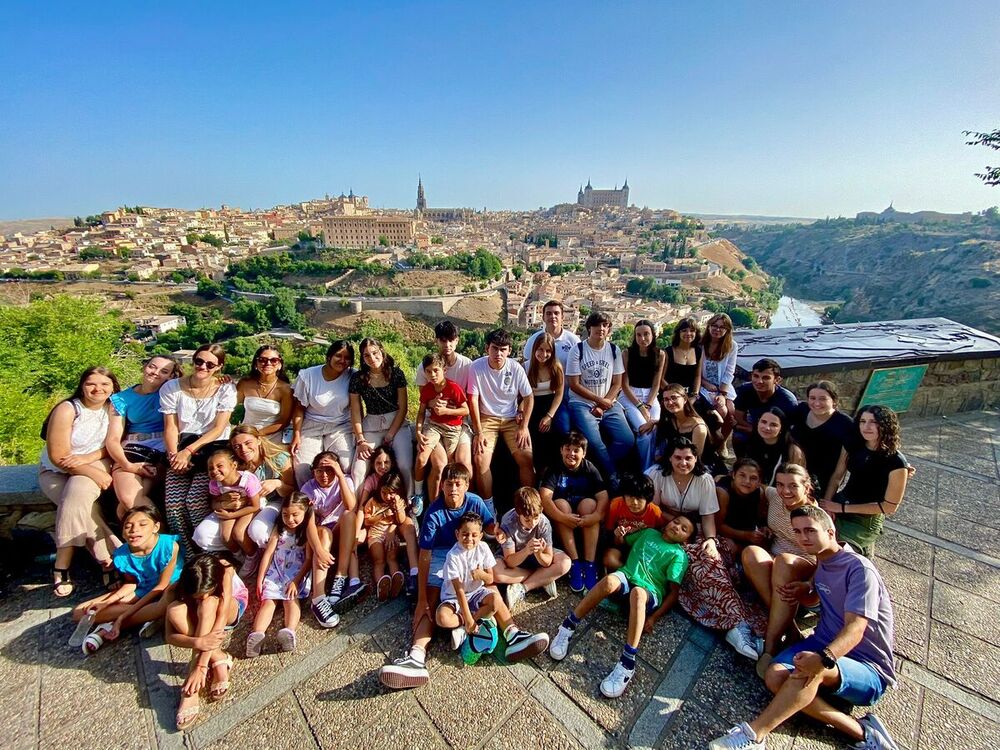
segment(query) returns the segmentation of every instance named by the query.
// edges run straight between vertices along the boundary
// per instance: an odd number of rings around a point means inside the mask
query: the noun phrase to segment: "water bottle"
[[[79,648],[92,628],[96,615],[96,609],[92,608],[86,611],[84,617],[82,617],[69,639],[68,645],[75,648]]]

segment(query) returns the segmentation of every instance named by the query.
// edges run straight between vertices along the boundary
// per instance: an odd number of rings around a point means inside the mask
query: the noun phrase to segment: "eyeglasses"
[[[265,364],[276,365],[280,364],[283,360],[279,357],[272,357],[270,358],[261,356],[257,358],[258,364],[265,365]]]
[[[208,370],[212,370],[218,368],[220,363],[214,362],[210,362],[203,359],[199,357],[193,358],[193,365],[197,368],[202,367]]]

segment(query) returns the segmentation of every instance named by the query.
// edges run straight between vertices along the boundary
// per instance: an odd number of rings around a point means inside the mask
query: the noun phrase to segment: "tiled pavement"
[[[624,621],[600,610],[586,622],[565,661],[556,665],[546,655],[512,668],[489,663],[465,668],[452,653],[432,650],[430,685],[414,691],[394,693],[381,689],[376,671],[388,659],[401,653],[408,635],[408,619],[400,602],[377,607],[370,598],[347,616],[336,631],[321,631],[305,617],[297,654],[269,653],[253,661],[237,658],[231,694],[223,703],[205,705],[205,719],[185,736],[171,729],[185,656],[157,639],[117,643],[86,659],[65,645],[71,629],[64,607],[54,607],[49,588],[26,580],[0,603],[0,740],[5,747],[295,747],[415,747],[552,748],[611,747],[704,748],[707,740],[760,709],[769,696],[747,662],[676,611],[641,645],[638,674],[623,698],[613,702],[600,697],[596,686],[620,653]],[[904,423],[904,450],[918,469],[903,504],[878,547],[878,563],[895,602],[900,685],[877,708],[901,746],[911,750],[1000,748],[1000,473],[1000,414],[978,413]],[[772,737],[768,746],[777,750],[845,747],[829,730],[795,720]],[[568,593],[550,604],[531,602],[514,614],[523,627],[553,632],[565,612]],[[231,639],[237,655],[248,628],[248,617]]]

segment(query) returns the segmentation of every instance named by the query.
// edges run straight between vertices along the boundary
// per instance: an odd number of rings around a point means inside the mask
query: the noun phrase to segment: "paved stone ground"
[[[334,631],[320,631],[307,616],[300,628],[300,648],[296,654],[269,653],[253,661],[237,657],[229,699],[205,706],[205,719],[185,736],[173,730],[173,717],[186,657],[156,638],[141,644],[135,636],[86,659],[65,645],[71,630],[65,606],[56,606],[40,570],[16,582],[0,605],[0,736],[5,747],[212,747],[386,747],[569,748],[614,747],[703,748],[708,740],[761,708],[769,697],[747,661],[681,614],[673,613],[641,644],[638,674],[626,694],[616,702],[601,698],[596,686],[620,653],[625,622],[601,610],[586,622],[565,661],[557,665],[545,655],[514,668],[485,662],[470,668],[436,646],[431,653],[432,682],[419,690],[394,693],[381,689],[376,672],[386,659],[401,654],[408,636],[408,619],[401,602],[378,606],[368,598]],[[906,750],[1000,748],[1000,473],[1000,414],[981,413],[908,422],[904,428],[905,450],[919,470],[878,548],[878,563],[895,602],[900,686],[883,700],[877,710]],[[845,747],[829,730],[795,720],[772,737],[768,746],[777,750],[810,750]],[[553,603],[530,602],[514,614],[523,627],[554,632],[573,596],[565,592]],[[241,655],[249,618],[232,634],[233,651]],[[279,615],[267,642],[271,649]]]

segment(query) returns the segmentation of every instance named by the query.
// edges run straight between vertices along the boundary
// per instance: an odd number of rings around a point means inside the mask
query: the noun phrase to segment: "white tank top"
[[[109,424],[109,415],[106,405],[96,410],[87,409],[78,399],[73,399],[71,403],[76,413],[71,427],[70,450],[70,455],[83,455],[100,450],[104,444]],[[51,460],[46,446],[41,452],[40,462],[44,468],[52,471],[63,472]]]
[[[281,402],[248,395],[244,400],[245,415],[242,424],[249,425],[259,429],[272,425],[276,422],[281,410]]]

